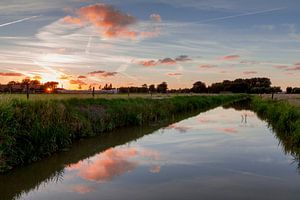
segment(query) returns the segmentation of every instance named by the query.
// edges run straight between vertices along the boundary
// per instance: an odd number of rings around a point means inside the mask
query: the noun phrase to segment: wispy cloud
[[[223,57],[222,56],[221,60],[229,61],[234,60],[236,60],[240,58],[240,56],[238,55],[228,55]]]
[[[259,72],[253,71],[244,71],[243,74],[246,75],[250,75],[257,74]]]
[[[25,76],[21,73],[9,72],[0,72],[0,76],[12,77],[16,76],[15,77],[21,76]]]
[[[97,71],[89,72],[88,74],[92,76],[96,76],[107,77],[114,76],[118,74],[117,72],[110,72],[104,71],[100,70],[102,71]]]
[[[188,56],[186,55],[180,55],[173,59],[174,58],[169,58],[169,57],[157,60],[148,60],[140,61],[139,64],[144,66],[146,67],[150,67],[160,65],[174,65],[178,63],[176,62],[184,62],[193,60]]]

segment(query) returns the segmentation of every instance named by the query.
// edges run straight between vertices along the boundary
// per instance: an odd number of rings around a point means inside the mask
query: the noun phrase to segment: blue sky
[[[20,80],[25,77],[37,78],[44,82],[52,80],[56,80],[66,87],[76,89],[80,84],[83,89],[91,85],[103,85],[108,82],[116,86],[142,85],[167,81],[171,88],[178,88],[191,87],[192,83],[199,80],[210,83],[227,79],[258,77],[270,77],[274,85],[283,86],[300,86],[300,12],[300,2],[295,0],[213,0],[209,1],[195,0],[180,1],[176,0],[116,0],[106,1],[84,0],[54,0],[50,1],[38,0],[1,0],[0,5],[0,82],[5,83],[11,80]]]

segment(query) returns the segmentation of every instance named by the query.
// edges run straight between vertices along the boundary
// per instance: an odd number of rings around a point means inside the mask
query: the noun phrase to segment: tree
[[[47,93],[53,93],[57,87],[59,83],[58,82],[50,81],[52,82],[47,82],[44,84],[44,88]]]
[[[207,89],[205,83],[201,82],[202,81],[198,81],[194,83],[192,89],[191,88],[192,92],[197,93],[202,93],[207,92]]]
[[[140,90],[141,93],[148,93],[148,88],[147,84],[143,84],[141,89]]]
[[[166,93],[168,88],[167,83],[165,82],[163,82],[157,86],[157,92],[160,93]]]
[[[287,94],[291,94],[293,89],[292,87],[288,87],[287,86],[286,91]]]
[[[152,83],[149,87],[149,91],[152,93],[154,93],[156,90],[154,83],[153,85]]]

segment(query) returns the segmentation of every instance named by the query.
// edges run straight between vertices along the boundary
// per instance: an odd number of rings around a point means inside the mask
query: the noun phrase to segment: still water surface
[[[73,199],[224,199],[300,199],[300,178],[298,168],[298,162],[289,154],[284,152],[280,141],[268,127],[266,123],[260,120],[254,112],[243,110],[239,111],[232,108],[226,109],[219,107],[209,111],[159,129],[152,127],[141,129],[125,129],[105,138],[97,138],[80,141],[68,152],[61,153],[43,161],[14,171],[10,174],[0,177],[0,199],[11,199],[11,198],[32,200]]]

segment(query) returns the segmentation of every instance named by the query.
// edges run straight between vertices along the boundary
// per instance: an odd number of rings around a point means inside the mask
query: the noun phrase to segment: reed
[[[63,150],[69,147],[74,140],[81,138],[104,134],[107,132],[120,127],[129,126],[140,126],[145,124],[154,123],[169,119],[175,115],[203,110],[245,98],[243,95],[219,95],[217,96],[183,96],[161,99],[134,98],[126,99],[75,99],[53,100],[43,100],[29,101],[18,99],[12,99],[4,101],[0,105],[0,171],[7,171],[15,166],[28,164],[49,156],[55,152]]]
[[[280,133],[280,138],[284,137],[284,139],[289,141],[293,146],[300,147],[300,108],[292,105],[287,102],[288,101],[282,100],[277,100],[263,99],[259,97],[252,97],[251,104],[251,108],[262,118],[267,121],[272,128],[278,133]]]

